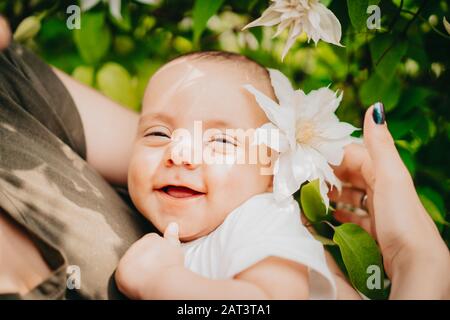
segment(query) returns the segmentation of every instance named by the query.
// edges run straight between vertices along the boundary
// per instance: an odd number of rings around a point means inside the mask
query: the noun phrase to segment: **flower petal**
[[[347,140],[343,140],[344,143],[340,143],[335,140],[330,140],[318,139],[316,138],[310,145],[319,152],[327,161],[329,163],[333,165],[338,165],[343,161],[344,152],[343,145],[348,144]]]
[[[326,42],[331,43],[338,46],[342,46],[340,43],[342,33],[341,26],[340,22],[331,10],[330,10],[321,3],[317,3],[314,9],[320,16],[320,26],[316,29],[320,30],[322,40]]]
[[[264,11],[260,18],[246,25],[242,30],[246,30],[246,29],[258,26],[265,26],[267,27],[275,25],[281,22],[280,18],[281,16],[280,14],[274,11],[273,11],[271,7],[270,7]]]
[[[262,126],[256,129],[254,137],[254,144],[264,144],[270,148],[278,152],[284,152],[288,150],[289,146],[289,142],[285,135],[280,130],[280,129],[271,123],[267,123]]]
[[[100,0],[81,0],[81,10],[83,11],[87,11],[89,10],[98,4],[99,1],[100,3]]]
[[[244,88],[252,94],[253,94],[257,102],[271,122],[275,124],[279,129],[286,132],[293,127],[293,110],[286,108],[281,107],[271,99],[251,85],[244,85]]]
[[[295,94],[294,90],[289,79],[285,75],[279,71],[274,69],[268,69],[269,71],[272,87],[274,88],[275,94],[278,100],[281,107],[292,108],[293,99]]]
[[[283,50],[282,57],[282,61],[283,61],[289,50],[293,45],[295,42],[297,38],[301,33],[302,29],[301,30],[301,25],[298,21],[296,24],[292,25],[288,36],[288,39]]]
[[[109,6],[111,15],[118,20],[122,20],[121,9],[121,0],[109,0]]]
[[[282,20],[280,24],[278,25],[276,33],[271,37],[274,38],[275,38],[279,36],[285,29],[291,25],[292,21],[288,20]]]
[[[297,145],[295,152],[293,156],[292,163],[293,172],[295,180],[297,181],[299,186],[304,182],[308,180],[314,170],[314,165],[311,160],[310,156],[306,153],[303,147],[299,145]]]
[[[313,90],[307,94],[303,102],[304,105],[301,116],[306,118],[311,119],[315,118],[317,123],[319,118],[325,117],[328,118],[333,114],[339,105],[342,98],[342,93],[338,98],[332,90],[326,87],[324,87],[317,90]]]
[[[273,191],[275,198],[279,201],[285,200],[286,198],[290,196],[297,191],[300,185],[295,179],[292,170],[292,161],[291,159],[292,155],[292,151],[288,151],[288,152],[281,154],[277,162],[278,165],[274,175],[274,187]]]
[[[329,202],[328,193],[329,189],[328,186],[325,181],[321,180],[319,184],[319,188],[321,196],[326,208],[327,211],[329,207]]]
[[[324,138],[331,139],[340,139],[348,136],[359,129],[348,123],[344,122],[339,122],[331,123],[327,122],[329,123],[323,123],[323,128],[321,128],[319,135]]]

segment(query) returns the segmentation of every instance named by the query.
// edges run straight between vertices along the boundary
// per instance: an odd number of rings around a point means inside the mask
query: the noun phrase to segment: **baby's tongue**
[[[186,187],[178,186],[169,186],[165,188],[165,192],[171,196],[173,197],[180,198],[184,198],[193,196],[198,194],[200,193],[196,191]]]

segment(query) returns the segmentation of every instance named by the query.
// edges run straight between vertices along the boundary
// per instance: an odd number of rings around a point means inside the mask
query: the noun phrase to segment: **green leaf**
[[[135,110],[138,108],[139,104],[136,93],[136,87],[134,84],[130,75],[126,69],[117,63],[109,62],[102,66],[102,68],[98,71],[96,80],[99,90],[106,95],[122,105]]]
[[[81,65],[76,68],[72,73],[72,77],[81,82],[89,86],[93,86],[94,80],[94,68],[89,66],[83,66]]]
[[[445,220],[445,216],[444,211],[445,209],[442,198],[438,193],[431,189],[427,188],[423,188],[418,190],[419,197],[423,205],[430,216],[436,224],[443,226],[443,225],[450,226],[450,223]]]
[[[350,20],[355,30],[359,31],[364,29],[366,26],[366,22],[368,17],[367,14],[367,9],[369,4],[369,0],[347,0],[348,13],[350,18]]]
[[[386,81],[381,78],[378,73],[373,73],[362,85],[359,94],[362,102],[365,106],[369,106],[378,101],[382,101],[384,105],[386,111],[388,112],[395,108],[399,101],[401,96],[401,86],[399,81],[396,77]]]
[[[413,134],[419,138],[422,143],[427,144],[436,134],[437,130],[436,123],[435,123],[428,117],[424,116],[423,120],[418,122],[413,132]]]
[[[103,12],[84,12],[81,21],[81,28],[74,30],[74,39],[78,50],[84,61],[89,64],[94,64],[100,61],[107,53],[110,47],[111,41],[111,33],[105,22],[105,16]]]
[[[416,169],[415,160],[413,155],[407,150],[403,148],[398,148],[398,151],[402,160],[407,168],[411,175],[412,176],[414,177]]]
[[[369,298],[374,299],[381,299],[385,298],[383,287],[384,287],[384,274],[381,255],[375,240],[363,229],[356,224],[346,223],[335,228],[335,232],[332,240],[339,246],[341,254],[351,282],[355,288]],[[378,271],[372,271],[373,268]]]
[[[407,118],[396,119],[390,118],[388,125],[389,130],[393,136],[394,140],[397,140],[402,138],[408,134],[412,132],[412,131],[417,125],[417,124],[421,119],[417,117],[413,116],[411,116]]]
[[[135,44],[132,37],[127,36],[123,35],[119,35],[114,38],[113,46],[116,53],[123,56],[130,54],[135,48]]]
[[[141,61],[140,60],[134,61],[134,66],[137,71],[138,82],[137,89],[137,96],[140,102],[142,99],[146,88],[151,77],[164,63],[161,61],[154,59],[145,59]]]
[[[405,90],[402,94],[398,104],[398,108],[396,110],[399,115],[408,115],[411,111],[413,109],[417,108],[421,108],[428,103],[428,99],[436,94],[429,88],[421,86],[411,86]]]
[[[308,220],[313,223],[321,221],[325,219],[327,215],[327,210],[320,193],[319,180],[317,179],[302,186],[300,193],[300,199],[301,205],[303,212]]]
[[[193,50],[192,42],[184,37],[178,36],[174,39],[173,44],[173,46],[178,52],[183,53],[187,53]]]
[[[41,23],[39,18],[35,16],[31,16],[26,18],[19,24],[19,25],[14,33],[13,37],[15,41],[19,42],[23,42],[29,39],[31,39],[38,33],[41,28]]]
[[[327,238],[323,236],[317,234],[313,234],[313,237],[324,245],[331,246],[336,246],[337,244],[330,239]]]
[[[195,44],[198,44],[199,38],[200,40],[201,35],[206,28],[208,20],[218,11],[223,4],[224,0],[196,0],[194,5],[193,12],[193,31],[194,36],[193,40]]]
[[[370,50],[373,64],[376,72],[384,81],[389,80],[394,76],[397,67],[407,51],[408,46],[406,41],[400,41],[393,36],[383,34],[375,37],[370,43]]]

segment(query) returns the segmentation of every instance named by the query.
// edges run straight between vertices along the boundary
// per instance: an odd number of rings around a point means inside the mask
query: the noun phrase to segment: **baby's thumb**
[[[373,164],[375,173],[377,177],[384,176],[389,176],[393,173],[395,174],[402,173],[406,170],[407,171],[395,146],[393,138],[388,129],[385,118],[384,105],[378,101],[366,111],[364,123],[364,143],[367,148]]]
[[[177,223],[175,222],[171,222],[167,227],[164,233],[164,238],[175,245],[180,245],[179,236],[179,227]]]

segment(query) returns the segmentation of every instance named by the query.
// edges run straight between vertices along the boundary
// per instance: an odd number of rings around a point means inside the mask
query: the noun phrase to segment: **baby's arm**
[[[224,280],[212,280],[197,274],[182,266],[175,266],[167,269],[161,273],[156,282],[141,291],[140,299],[235,299],[239,300],[244,299],[309,299],[308,276],[308,272],[306,267],[295,262],[280,258],[274,257],[269,257],[250,267],[239,274],[234,279]]]
[[[139,299],[225,299],[249,300],[268,299],[309,299],[308,284],[308,273],[306,267],[291,261],[275,257],[269,257],[254,265],[237,275],[234,279],[222,280],[212,280],[197,274],[180,265],[169,268],[163,271],[157,278],[152,280],[153,285],[143,285],[144,289],[140,291]]]
[[[306,267],[293,261],[271,256],[253,265],[229,280],[213,280],[199,275],[184,267],[184,256],[178,240],[178,230],[168,227],[163,238],[154,233],[146,235],[131,246],[119,263],[115,276],[119,289],[130,298],[139,299],[305,299],[309,298],[308,275]]]

